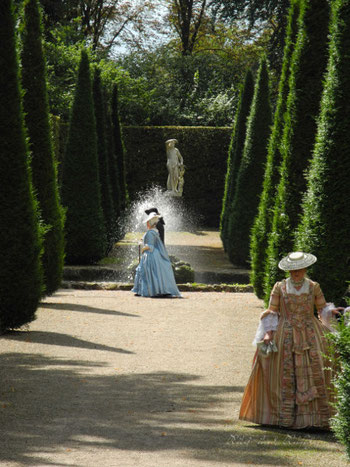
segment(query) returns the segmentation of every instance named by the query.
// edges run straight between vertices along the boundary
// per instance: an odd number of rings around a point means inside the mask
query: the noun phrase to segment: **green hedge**
[[[312,277],[322,283],[322,288],[327,300],[337,303],[341,300],[346,290],[349,277],[350,239],[349,231],[350,219],[349,201],[350,197],[350,160],[349,156],[350,136],[349,132],[350,120],[349,108],[350,90],[350,57],[348,52],[350,45],[350,0],[337,0],[333,5],[333,13],[330,32],[330,54],[318,121],[317,135],[310,167],[307,178],[308,182],[302,205],[302,217],[295,236],[297,249],[314,253],[319,259],[312,269]]]
[[[131,201],[137,193],[154,185],[166,188],[167,176],[165,141],[174,138],[178,140],[177,146],[183,157],[186,169],[183,196],[185,204],[200,214],[200,225],[208,227],[218,227],[219,223],[224,189],[228,150],[232,129],[228,127],[131,127],[123,127],[123,135],[126,151],[127,185]]]
[[[26,138],[21,100],[22,91],[20,85],[18,60],[16,50],[15,27],[15,19],[13,15],[13,5],[11,0],[2,0],[0,11],[0,28],[1,36],[0,59],[1,68],[0,79],[0,145],[1,149],[0,166],[0,246],[0,332],[7,329],[16,328],[28,323],[35,319],[35,314],[42,292],[42,271],[40,259],[42,229],[39,228],[37,206],[33,190],[28,146]]]
[[[106,240],[105,227],[102,209],[97,154],[97,143],[96,126],[93,101],[89,59],[86,51],[82,50],[74,101],[72,109],[68,137],[63,165],[62,188],[62,203],[67,208],[66,227],[66,264],[92,264],[102,258],[106,251]]]
[[[39,205],[41,220],[47,227],[43,240],[44,251],[42,257],[42,262],[44,274],[45,294],[50,295],[59,288],[62,278],[64,259],[64,219],[65,215],[58,195],[57,172],[57,166],[53,151],[52,134],[50,126],[46,77],[46,66],[42,43],[42,32],[41,15],[38,0],[25,0],[24,5],[24,14],[21,26],[22,49],[21,54],[21,73],[23,92],[23,107],[29,140],[29,148],[31,152],[31,165],[33,184]]]
[[[350,316],[346,312],[345,322],[342,320],[339,324],[336,332],[327,334],[331,345],[333,361],[337,364],[338,370],[334,378],[334,383],[336,398],[335,413],[331,421],[331,427],[336,437],[345,447],[348,460],[350,461],[350,327],[348,323]]]
[[[227,163],[227,157],[232,131],[232,127],[190,127],[160,126],[150,127],[124,126],[122,129],[124,142],[126,150],[126,178],[129,196],[131,201],[136,198],[137,193],[155,185],[166,188],[167,176],[165,141],[172,138],[178,139],[178,147],[183,157],[186,168],[183,196],[185,203],[201,215],[201,225],[218,228],[219,226]],[[57,157],[60,163],[58,171],[61,171],[63,162],[65,141],[68,131],[66,122],[61,122],[59,136],[55,141],[59,141],[60,147],[56,147]]]
[[[223,198],[220,227],[220,233],[225,251],[227,251],[229,238],[228,237],[228,230],[230,213],[235,192],[236,183],[244,148],[244,144],[245,140],[247,119],[249,115],[254,92],[254,81],[251,70],[247,70],[245,80],[241,92],[239,101],[235,117],[235,121],[229,148],[227,162],[227,170],[225,180],[225,186]]]

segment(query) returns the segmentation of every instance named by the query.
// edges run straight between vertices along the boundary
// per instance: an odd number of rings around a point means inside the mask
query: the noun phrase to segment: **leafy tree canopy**
[[[209,5],[214,18],[219,18],[234,25],[239,20],[249,23],[249,27],[254,29],[256,33],[262,30],[269,30],[270,34],[270,39],[268,48],[270,65],[279,72],[282,64],[284,42],[287,23],[287,18],[290,0],[210,0]]]

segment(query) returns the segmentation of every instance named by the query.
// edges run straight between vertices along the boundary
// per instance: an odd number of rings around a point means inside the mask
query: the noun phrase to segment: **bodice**
[[[293,295],[295,294],[288,294],[285,298],[286,307],[285,310],[286,317],[293,327],[301,328],[305,325],[306,321],[308,321],[314,317],[313,308],[313,303],[312,296],[309,294]]]

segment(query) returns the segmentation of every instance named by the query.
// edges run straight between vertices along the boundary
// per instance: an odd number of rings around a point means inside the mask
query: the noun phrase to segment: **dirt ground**
[[[151,299],[136,297],[129,291],[62,290],[43,301],[34,322],[27,329],[9,333],[0,337],[1,378],[0,401],[0,466],[149,467],[216,467],[258,465],[319,465],[346,466],[343,450],[330,434],[316,433],[297,433],[260,427],[238,420],[239,407],[244,387],[248,380],[254,349],[251,344],[263,304],[252,293],[183,293],[183,299]]]

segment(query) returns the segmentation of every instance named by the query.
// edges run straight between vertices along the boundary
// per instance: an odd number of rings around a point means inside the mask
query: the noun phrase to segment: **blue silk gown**
[[[150,229],[145,234],[143,238],[143,242],[145,246],[147,245],[150,249],[144,251],[136,271],[134,286],[132,290],[135,294],[147,297],[167,296],[178,297],[182,297],[176,285],[173,271],[169,257],[165,247],[156,229]]]

